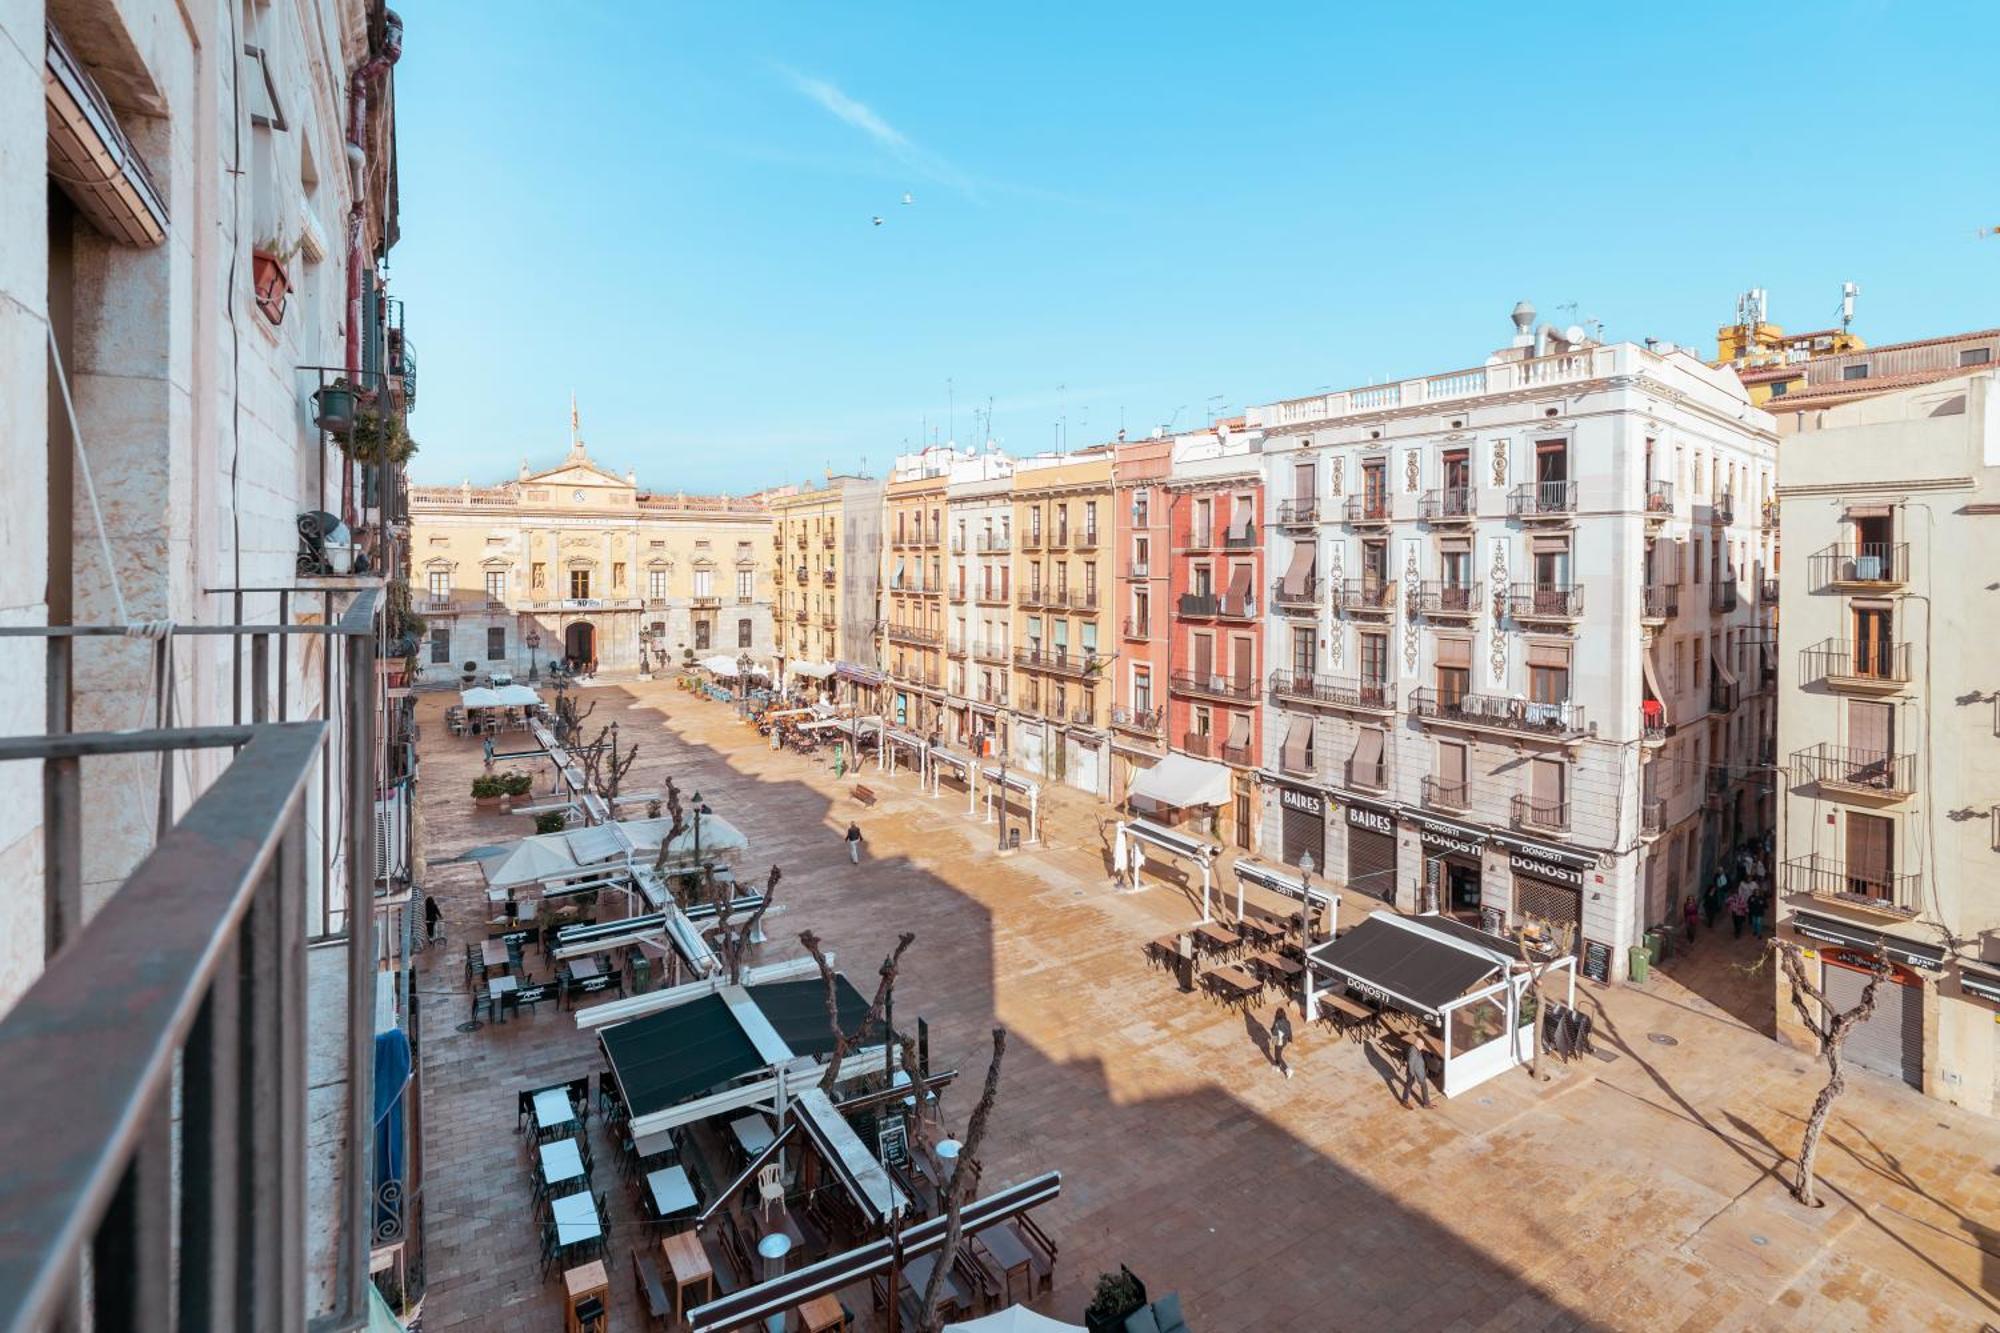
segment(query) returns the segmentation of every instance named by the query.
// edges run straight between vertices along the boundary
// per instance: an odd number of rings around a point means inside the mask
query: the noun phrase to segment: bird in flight
[[[878,227],[884,225],[884,221],[883,217],[877,215],[872,218],[873,225]]]

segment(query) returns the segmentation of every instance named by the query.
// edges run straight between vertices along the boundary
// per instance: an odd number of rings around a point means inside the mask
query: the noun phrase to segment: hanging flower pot
[[[253,286],[259,309],[273,325],[282,324],[290,286],[286,257],[278,250],[259,247],[253,253]]]
[[[360,397],[357,392],[345,379],[340,379],[321,387],[312,396],[314,421],[318,428],[332,434],[345,434],[353,429]]]

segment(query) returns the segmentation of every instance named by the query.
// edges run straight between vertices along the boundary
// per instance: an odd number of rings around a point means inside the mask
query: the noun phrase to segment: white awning
[[[834,674],[835,668],[832,664],[809,661],[794,661],[787,665],[787,674],[822,680],[829,678]]]
[[[1222,764],[1195,759],[1184,754],[1172,753],[1135,777],[1129,790],[1130,798],[1147,800],[1164,807],[1223,806],[1231,800],[1231,770]]]
[[[1008,789],[1024,794],[1038,793],[1039,783],[1013,770],[1007,771],[1003,780],[1002,771],[998,767],[988,766],[982,770],[981,776],[987,783],[1003,783]]]
[[[1210,862],[1222,851],[1221,847],[1198,837],[1143,820],[1136,819],[1120,823],[1121,833],[1157,849],[1205,864]]]
[[[1283,588],[1287,595],[1295,597],[1303,595],[1307,580],[1311,578],[1315,563],[1316,543],[1309,541],[1301,541],[1294,544],[1292,557],[1282,581]]]
[[[712,854],[739,851],[747,847],[747,837],[728,820],[716,814],[699,815],[700,848],[704,859]],[[618,826],[623,835],[631,841],[633,858],[649,863],[656,857],[662,840],[671,828],[671,818],[661,818],[623,821]],[[690,811],[686,817],[687,825],[673,841],[668,854],[669,861],[694,854],[696,816]]]
[[[498,706],[513,707],[537,707],[543,702],[538,692],[532,688],[524,685],[511,684],[497,687],[491,691],[495,696]]]
[[[466,708],[493,708],[503,706],[497,690],[484,687],[473,687],[461,690],[461,705]]]
[[[579,866],[621,857],[631,849],[632,844],[615,823],[584,828],[560,834],[565,839],[570,854]]]
[[[718,654],[699,659],[699,666],[720,678],[735,679],[739,673],[736,662],[725,655]]]

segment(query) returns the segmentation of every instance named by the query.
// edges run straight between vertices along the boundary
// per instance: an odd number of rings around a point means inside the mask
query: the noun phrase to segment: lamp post
[[[1004,852],[1007,846],[1007,786],[1008,754],[1004,748],[1000,750],[999,784],[1000,788],[999,800],[998,839],[997,850]]]
[[[737,661],[738,673],[739,717],[747,717],[750,671],[753,664],[748,651],[740,652]]]
[[[538,679],[538,651],[541,641],[539,633],[531,629],[525,640],[531,652],[531,666],[529,679],[532,683]]]

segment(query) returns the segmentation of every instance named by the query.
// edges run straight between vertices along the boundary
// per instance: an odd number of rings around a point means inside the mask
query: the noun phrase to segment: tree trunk
[[[1840,1046],[1829,1045],[1825,1053],[1830,1070],[1829,1080],[1815,1099],[1808,1118],[1800,1150],[1796,1182],[1792,1192],[1799,1202],[1809,1207],[1821,1206],[1816,1191],[1816,1157],[1820,1141],[1833,1104],[1844,1090],[1844,1071]]]
[[[1531,1065],[1531,1076],[1536,1082],[1544,1081],[1543,1065],[1545,1022],[1545,1012],[1540,973],[1532,973],[1528,989],[1534,1000],[1533,1037],[1533,1053]]]
[[[992,1031],[993,1051],[982,1094],[971,1115],[967,1131],[945,1191],[946,1226],[944,1240],[919,1304],[921,1326],[925,1333],[938,1333],[941,1327],[937,1306],[944,1280],[954,1263],[962,1244],[962,1210],[969,1182],[968,1171],[973,1171],[997,1094],[1001,1065],[1008,1033],[1004,1027],[997,1027]]]

